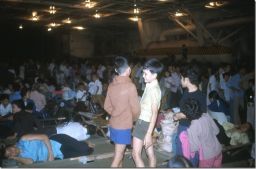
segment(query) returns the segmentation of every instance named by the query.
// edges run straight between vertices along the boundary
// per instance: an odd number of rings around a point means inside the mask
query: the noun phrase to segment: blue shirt
[[[10,94],[9,98],[10,102],[17,100],[23,99],[22,98],[20,92],[21,91],[17,91],[13,92],[12,94]]]
[[[29,158],[33,160],[34,162],[39,161],[47,161],[48,159],[48,151],[46,146],[44,142],[40,140],[21,140],[17,143],[17,147],[21,150],[20,151],[19,157],[25,158]],[[63,159],[63,155],[61,151],[60,150],[61,144],[55,141],[51,140],[50,141],[54,157],[55,158]]]
[[[239,90],[240,91],[235,91],[231,90],[230,95],[231,98],[238,97],[243,97],[243,91],[240,86],[241,78],[240,74],[236,73],[238,74],[236,74],[229,79],[227,83],[227,85],[230,89],[232,87]]]

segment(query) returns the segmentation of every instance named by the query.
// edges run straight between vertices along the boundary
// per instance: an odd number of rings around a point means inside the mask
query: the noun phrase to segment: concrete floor
[[[8,167],[15,168],[21,167],[24,168],[109,168],[111,164],[113,155],[114,147],[113,143],[112,145],[109,140],[103,137],[97,135],[92,137],[87,140],[87,141],[93,144],[95,144],[95,148],[93,154],[89,157],[95,160],[87,163],[87,164],[80,163],[78,158],[72,159],[57,160],[49,162],[38,163],[30,164],[32,165],[27,165],[17,166],[19,165],[10,166]],[[239,156],[238,155],[237,160],[230,161],[224,160],[224,164],[222,166],[223,168],[246,167],[251,167],[255,168],[255,160],[253,166],[249,166],[248,160]],[[165,168],[168,160],[172,157],[172,153],[163,152],[156,148],[155,152],[157,159],[157,167],[160,168]],[[131,156],[131,152],[132,151],[128,150],[125,155],[123,163],[123,167],[130,168],[135,166]],[[147,167],[145,151],[143,152],[143,158],[145,162],[145,163]],[[94,158],[96,157],[97,159]]]
[[[104,158],[95,160],[86,164],[82,164],[78,159],[71,159],[57,160],[50,162],[39,163],[35,163],[30,165],[24,165],[19,167],[26,168],[85,168],[83,167],[90,168],[106,168],[110,167],[112,160],[114,148],[114,145],[111,144],[109,140],[103,137],[97,136],[93,136],[86,141],[88,141],[96,145],[93,154],[93,156],[107,156]],[[160,167],[165,167],[166,165],[166,161],[171,158],[171,154],[160,151],[156,149],[155,152],[157,159],[157,166]],[[131,156],[131,151],[127,150],[123,163],[123,167],[135,167],[134,163]],[[145,162],[146,162],[146,156],[144,151],[143,153],[143,158]],[[146,164],[147,167],[147,163],[144,164]]]

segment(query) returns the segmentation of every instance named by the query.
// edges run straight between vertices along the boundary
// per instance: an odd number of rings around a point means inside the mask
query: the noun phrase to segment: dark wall
[[[94,42],[95,42],[94,47],[94,54],[96,57],[99,56],[113,55],[120,54],[131,54],[139,48],[141,47],[140,37],[138,29],[136,26],[135,26],[130,29],[108,30],[94,32],[95,37]]]
[[[4,27],[2,26],[0,29],[0,50],[1,60],[5,60],[10,62],[18,62],[18,60],[22,60],[32,58],[40,61],[49,59],[53,57],[60,57],[66,54],[61,51],[68,51],[66,50],[62,50],[65,45],[64,44],[62,36],[63,32],[58,31],[54,32],[48,32],[45,27],[36,27],[27,26],[29,27],[24,26],[23,30],[18,29],[18,25],[9,24]]]

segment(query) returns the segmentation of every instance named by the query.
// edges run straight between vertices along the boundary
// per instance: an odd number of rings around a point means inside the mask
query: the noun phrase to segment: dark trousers
[[[50,138],[50,140],[53,140],[59,142],[61,145],[62,143],[61,149],[60,149],[64,156],[64,158],[68,158],[82,156],[88,155],[92,152],[92,148],[89,147],[86,142],[81,142],[65,134],[55,134],[57,135],[52,135]]]

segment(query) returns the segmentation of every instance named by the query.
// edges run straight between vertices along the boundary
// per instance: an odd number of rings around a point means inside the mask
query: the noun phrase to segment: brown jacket
[[[134,121],[138,118],[140,112],[140,108],[139,99],[136,87],[135,86],[132,82],[130,78],[125,76],[115,76],[112,83],[109,84],[104,104],[104,109],[111,115],[110,122],[109,122],[111,127],[118,129],[127,129],[132,128],[133,122]]]

